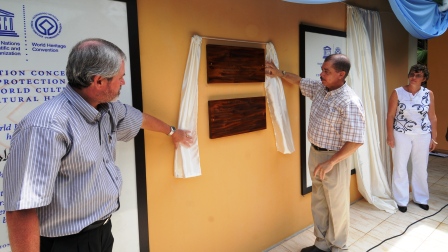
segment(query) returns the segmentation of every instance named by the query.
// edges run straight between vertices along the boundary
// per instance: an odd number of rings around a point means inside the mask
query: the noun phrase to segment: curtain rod
[[[248,43],[261,44],[265,45],[268,43],[266,42],[250,41],[244,40],[228,39],[224,38],[212,37],[203,36],[197,35],[199,36],[206,39],[215,40],[227,41],[231,42],[235,42]]]

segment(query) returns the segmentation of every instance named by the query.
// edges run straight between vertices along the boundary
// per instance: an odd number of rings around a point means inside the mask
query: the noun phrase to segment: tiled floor
[[[428,170],[428,181],[430,193],[429,210],[425,211],[420,208],[411,201],[408,206],[408,210],[405,214],[397,211],[394,215],[378,209],[363,199],[350,206],[350,229],[349,252],[363,252],[368,251],[377,252],[381,251],[402,252],[448,251],[448,205],[448,162],[448,158],[430,156]],[[276,246],[266,251],[273,252],[297,252],[305,247],[313,245],[315,237],[313,233],[313,228],[311,227],[300,232],[296,235],[280,243]],[[386,241],[379,246],[375,247],[384,240],[403,233],[409,225],[418,220],[434,214],[442,209],[439,213],[414,224],[401,236]]]

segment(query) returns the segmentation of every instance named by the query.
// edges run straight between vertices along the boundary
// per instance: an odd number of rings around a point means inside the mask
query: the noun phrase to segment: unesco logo
[[[49,13],[39,13],[34,16],[31,22],[31,25],[33,30],[38,36],[49,39],[55,37],[59,35],[62,29],[62,26],[58,19],[53,15]]]

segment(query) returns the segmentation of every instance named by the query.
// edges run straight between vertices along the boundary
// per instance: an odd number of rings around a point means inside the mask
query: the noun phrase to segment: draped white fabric
[[[397,208],[396,204],[392,197],[390,186],[390,167],[390,156],[389,149],[386,143],[386,125],[387,101],[385,77],[384,58],[380,17],[378,12],[370,11],[350,6],[347,6],[347,55],[351,61],[352,66],[349,77],[349,83],[355,91],[361,98],[365,109],[366,119],[366,137],[364,145],[360,147],[354,156],[354,161],[357,175],[358,189],[366,200],[377,207],[390,213],[395,213]]]
[[[202,175],[201,171],[198,142],[197,133],[198,103],[198,77],[200,62],[202,38],[196,35],[191,38],[190,48],[183,80],[181,97],[180,110],[178,124],[178,128],[192,131],[193,141],[192,146],[188,148],[181,145],[175,150],[174,173],[176,178],[188,178]]]
[[[265,87],[268,107],[270,112],[271,120],[273,125],[276,142],[277,151],[278,151],[284,154],[290,154],[295,151],[294,147],[294,143],[291,130],[288,112],[282,82],[280,78],[278,77],[273,78],[266,76],[265,83]],[[273,62],[278,69],[279,65],[277,54],[273,44],[269,42],[266,45],[266,61]]]
[[[198,78],[200,62],[202,38],[200,36],[194,35],[191,40],[190,48],[183,80],[180,108],[178,128],[192,131],[194,141],[192,146],[188,148],[182,145],[177,148],[175,152],[174,173],[176,178],[188,178],[202,175],[201,171],[197,133],[198,105]],[[294,146],[283,87],[280,78],[272,78],[266,77],[265,86],[267,101],[273,125],[276,142],[277,150],[285,155],[294,152]],[[278,66],[278,58],[274,47],[271,42],[266,45],[266,60],[272,61]]]

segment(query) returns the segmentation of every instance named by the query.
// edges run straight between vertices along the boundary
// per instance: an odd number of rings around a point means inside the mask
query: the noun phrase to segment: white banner
[[[125,79],[126,83],[121,92],[120,100],[125,103],[132,104],[127,17],[126,3],[117,1],[107,0],[0,0],[0,252],[10,251],[4,207],[3,178],[3,170],[9,154],[10,140],[16,125],[24,116],[34,108],[60,93],[66,86],[65,68],[69,52],[74,45],[79,41],[86,38],[97,37],[111,41],[122,49],[128,57]],[[134,152],[134,142],[119,143],[117,151],[117,164],[121,169],[124,181],[122,195],[120,199],[121,208],[113,217],[113,231],[115,238],[114,251],[139,251],[135,165]]]

